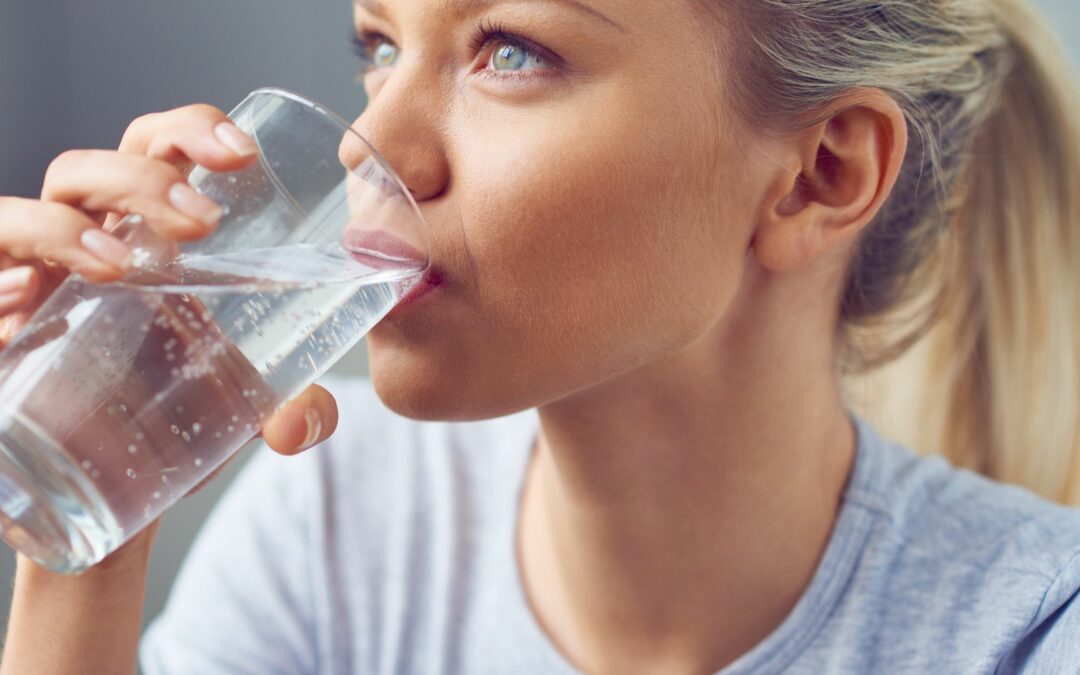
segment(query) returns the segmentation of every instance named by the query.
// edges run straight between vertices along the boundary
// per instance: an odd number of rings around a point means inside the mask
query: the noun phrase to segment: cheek
[[[740,167],[734,162],[715,162],[715,153],[703,151],[700,115],[688,111],[686,101],[627,93],[640,84],[629,84],[621,91],[607,92],[607,100],[575,101],[572,109],[501,111],[499,116],[453,123],[455,142],[449,145],[452,185],[448,194],[461,224],[447,253],[461,278],[444,306],[431,304],[398,329],[379,325],[371,334],[372,377],[384,401],[403,414],[424,419],[476,419],[500,415],[535,406],[668,355],[700,338],[723,315],[746,261],[746,215],[737,209],[749,200],[739,194]]]
[[[531,125],[488,125],[458,158],[468,179],[460,181],[459,203],[470,253],[475,263],[481,306],[518,328],[511,332],[540,331],[566,355],[579,349],[583,361],[603,349],[627,362],[646,357],[648,352],[673,348],[700,335],[725,301],[745,249],[739,229],[718,212],[733,206],[721,190],[724,177],[703,175],[710,163],[697,156],[701,145],[698,131],[679,128],[667,110],[651,109],[604,115],[568,113],[533,118]]]

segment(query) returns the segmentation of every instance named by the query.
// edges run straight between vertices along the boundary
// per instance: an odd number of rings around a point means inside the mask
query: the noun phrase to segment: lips
[[[442,277],[440,273],[433,268],[429,268],[423,276],[405,295],[394,308],[394,311],[407,304],[415,301],[421,297],[426,295],[442,284]]]
[[[428,264],[425,255],[409,243],[392,233],[382,230],[346,229],[342,238],[343,247],[349,252],[350,256],[368,266],[378,269],[397,268],[414,265],[418,270]],[[429,265],[425,272],[394,307],[388,315],[398,315],[400,308],[428,294],[442,284],[443,278],[441,271]]]
[[[385,230],[345,229],[342,238],[342,244],[352,257],[365,264],[380,269],[408,266],[408,263],[414,263],[418,269],[426,265],[426,256],[403,239]]]

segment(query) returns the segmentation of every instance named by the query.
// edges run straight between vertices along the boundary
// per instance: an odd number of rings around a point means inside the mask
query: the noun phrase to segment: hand
[[[138,213],[159,236],[178,241],[199,239],[212,233],[222,210],[213,200],[192,190],[186,182],[186,169],[196,163],[212,171],[240,170],[255,161],[256,145],[231,122],[223,111],[203,103],[138,117],[127,129],[117,150],[70,150],[57,157],[47,169],[40,200],[0,197],[0,346],[6,344],[70,271],[76,271],[89,281],[106,282],[122,278],[130,263],[130,250],[107,231],[126,214]],[[262,437],[271,448],[283,454],[295,454],[328,438],[337,425],[337,412],[334,400],[327,390],[314,385],[278,410],[263,426]],[[221,466],[187,494],[194,494],[221,471]]]

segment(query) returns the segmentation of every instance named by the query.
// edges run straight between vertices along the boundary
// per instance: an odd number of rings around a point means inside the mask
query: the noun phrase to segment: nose
[[[418,202],[435,198],[444,192],[449,180],[449,169],[443,143],[439,133],[439,117],[438,94],[430,84],[425,85],[403,68],[401,63],[371,99],[364,111],[352,125],[386,160]],[[363,150],[356,144],[343,146],[343,160],[348,167],[357,166],[363,158]]]

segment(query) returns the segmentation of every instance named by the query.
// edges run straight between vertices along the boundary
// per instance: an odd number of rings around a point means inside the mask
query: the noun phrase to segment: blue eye
[[[487,59],[486,68],[491,71],[505,74],[509,76],[519,73],[531,73],[529,77],[552,73],[563,65],[562,59],[552,51],[534,41],[510,31],[500,23],[485,20],[475,27],[471,35],[470,44],[472,51],[479,52],[490,45],[494,47]]]
[[[399,48],[395,45],[389,42],[383,41],[376,47],[372,56],[372,60],[375,67],[388,67],[394,65],[399,55]]]
[[[500,71],[513,71],[543,69],[547,65],[545,61],[524,47],[520,45],[504,41],[500,43],[493,52],[489,62],[493,70]],[[533,64],[533,68],[525,68],[528,64]]]
[[[400,54],[400,48],[384,35],[375,31],[362,31],[360,35],[350,34],[350,41],[352,49],[364,66],[364,71],[373,69],[394,66]]]

